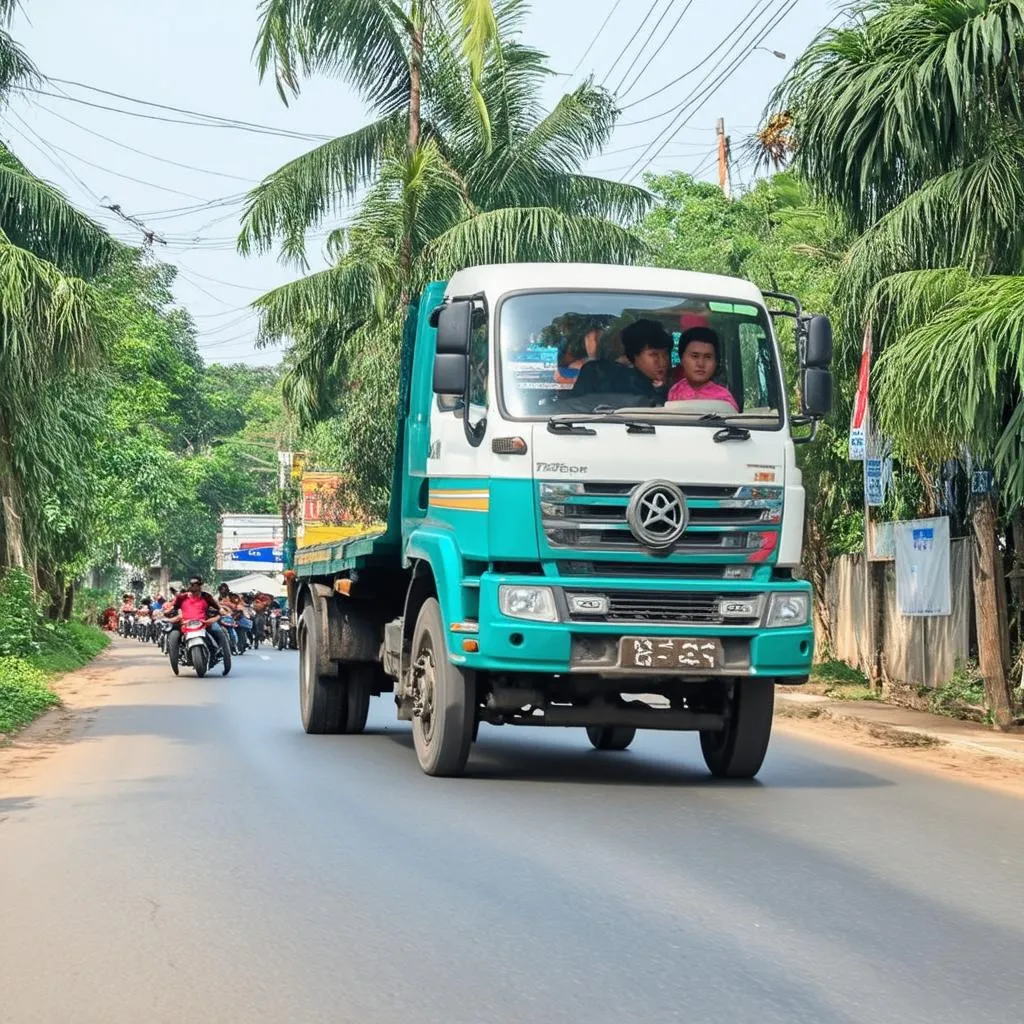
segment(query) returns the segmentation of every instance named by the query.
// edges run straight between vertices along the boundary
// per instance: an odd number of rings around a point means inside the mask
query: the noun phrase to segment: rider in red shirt
[[[165,617],[175,622],[175,629],[180,630],[181,621],[202,620],[211,635],[215,637],[222,648],[226,647],[227,640],[219,624],[220,610],[217,600],[209,593],[203,590],[203,579],[199,576],[190,577],[187,591],[179,592]]]

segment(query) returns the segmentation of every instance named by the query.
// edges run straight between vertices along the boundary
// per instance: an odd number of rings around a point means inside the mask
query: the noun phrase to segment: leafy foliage
[[[588,83],[563,96],[551,111],[543,111],[539,94],[550,73],[545,57],[516,38],[524,7],[520,0],[457,0],[425,6],[359,0],[271,0],[263,5],[256,65],[263,74],[273,65],[280,90],[296,92],[302,76],[321,72],[340,75],[361,93],[375,120],[352,134],[327,143],[274,172],[250,194],[239,243],[242,252],[263,252],[279,241],[281,259],[304,265],[307,231],[351,211],[347,223],[333,230],[327,247],[332,265],[257,299],[263,343],[292,339],[284,383],[284,397],[307,428],[319,420],[340,417],[340,468],[350,480],[357,509],[370,516],[381,516],[389,485],[399,341],[406,303],[426,284],[467,265],[530,260],[555,261],[632,262],[644,249],[631,228],[648,208],[651,197],[641,189],[584,175],[579,170],[609,139],[618,113],[612,96]],[[414,63],[420,75],[416,92],[409,72]]]
[[[7,734],[28,723],[59,702],[59,697],[50,687],[45,673],[20,657],[0,656],[0,735]]]

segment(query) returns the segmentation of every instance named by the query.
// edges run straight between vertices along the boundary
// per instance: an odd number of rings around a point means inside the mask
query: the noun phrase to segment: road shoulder
[[[92,713],[109,698],[113,689],[125,674],[137,669],[143,649],[138,644],[115,640],[83,668],[56,677],[50,684],[62,702],[7,739],[0,746],[0,777],[16,774],[19,770],[48,756],[61,747],[78,739],[92,718]]]
[[[1000,733],[981,725],[873,701],[842,701],[811,694],[777,692],[775,729],[801,738],[857,750],[904,765],[1024,798],[1024,735],[1017,733]]]

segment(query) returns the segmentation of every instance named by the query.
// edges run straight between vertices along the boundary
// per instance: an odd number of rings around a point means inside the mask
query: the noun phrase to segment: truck
[[[746,280],[670,269],[590,264],[504,264],[466,268],[427,286],[409,303],[401,344],[392,487],[386,521],[372,534],[298,550],[287,581],[297,616],[301,718],[306,733],[361,733],[373,697],[392,694],[398,720],[410,721],[418,764],[428,776],[462,775],[483,725],[580,728],[597,751],[623,751],[643,729],[697,732],[705,765],[716,778],[752,778],[761,768],[771,736],[775,685],[807,682],[814,646],[811,587],[799,574],[806,502],[795,447],[810,442],[832,403],[832,330],[827,317],[805,314],[797,297],[762,290]],[[715,378],[732,397],[664,400],[622,383],[640,379],[622,335],[643,319],[672,338],[674,375],[680,374],[678,347],[696,327],[713,332]],[[798,379],[787,381],[779,338],[785,336]],[[605,387],[580,387],[585,376]]]

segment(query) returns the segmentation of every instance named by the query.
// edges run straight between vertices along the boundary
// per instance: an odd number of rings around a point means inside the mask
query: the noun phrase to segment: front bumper
[[[623,637],[658,637],[716,638],[722,643],[723,660],[719,669],[705,675],[785,678],[796,683],[807,677],[812,664],[814,641],[812,625],[771,629],[760,625],[738,626],[688,624],[560,621],[538,622],[508,617],[498,610],[498,587],[502,584],[539,585],[579,589],[580,581],[553,578],[494,576],[485,573],[480,579],[478,632],[471,637],[478,645],[478,651],[466,650],[467,633],[454,630],[448,633],[448,642],[452,660],[471,669],[513,673],[558,674],[593,674],[629,677],[670,674],[684,677],[698,674],[681,670],[669,672],[619,667],[619,640]],[[783,581],[732,583],[726,585],[720,580],[681,580],[673,584],[620,580],[590,581],[590,587],[610,591],[617,587],[635,592],[640,590],[688,592],[712,590],[742,596],[783,591],[811,592],[808,583]]]

